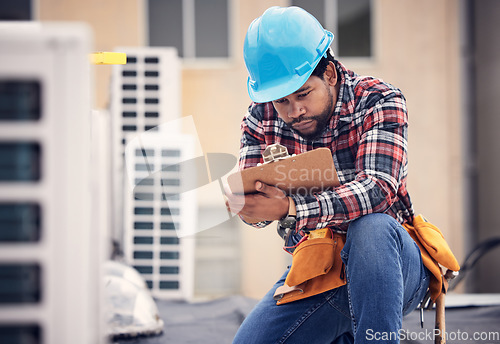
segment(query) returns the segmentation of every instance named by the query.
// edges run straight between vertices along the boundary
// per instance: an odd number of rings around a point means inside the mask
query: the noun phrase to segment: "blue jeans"
[[[338,343],[375,343],[377,338],[393,338],[383,343],[399,343],[398,335],[402,325],[402,317],[416,308],[427,290],[429,281],[429,273],[423,264],[418,247],[402,226],[390,216],[383,214],[372,214],[361,217],[350,224],[341,257],[345,264],[347,281],[346,285],[305,299],[277,306],[273,298],[276,288],[283,285],[289,270],[287,269],[281,278],[256,306],[243,322],[232,343],[244,344],[311,343],[325,344]]]

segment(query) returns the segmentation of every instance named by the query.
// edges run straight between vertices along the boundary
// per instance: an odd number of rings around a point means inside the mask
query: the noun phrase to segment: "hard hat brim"
[[[298,90],[308,79],[312,73],[313,69],[311,71],[301,76],[297,76],[292,79],[294,80],[287,79],[286,82],[277,82],[276,85],[268,86],[262,90],[256,91],[251,87],[251,83],[250,78],[248,78],[247,85],[248,93],[252,101],[258,103],[263,103],[273,101],[287,96]]]

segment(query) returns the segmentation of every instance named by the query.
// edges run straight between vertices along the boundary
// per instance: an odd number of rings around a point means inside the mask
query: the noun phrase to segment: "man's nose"
[[[296,119],[305,114],[305,109],[303,105],[299,102],[291,102],[290,105],[290,110],[288,114],[288,117],[292,119]]]

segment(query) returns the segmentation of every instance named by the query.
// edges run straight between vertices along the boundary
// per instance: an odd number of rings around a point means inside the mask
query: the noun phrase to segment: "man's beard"
[[[289,123],[286,123],[289,128],[293,129],[293,125],[298,123],[302,121],[311,120],[316,121],[316,127],[314,132],[308,134],[304,134],[299,131],[295,129],[293,130],[295,131],[306,140],[311,141],[319,137],[327,126],[330,119],[333,113],[334,107],[333,101],[333,97],[329,88],[328,91],[328,102],[325,107],[323,111],[318,115],[308,117],[302,116],[296,119]]]

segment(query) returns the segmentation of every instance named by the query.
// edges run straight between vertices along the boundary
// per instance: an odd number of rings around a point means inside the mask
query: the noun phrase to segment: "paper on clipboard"
[[[239,171],[228,176],[227,181],[232,193],[237,194],[241,194],[256,193],[255,186],[256,181],[260,181],[264,183],[278,187],[288,195],[293,194],[310,194],[320,192],[329,188],[335,187],[340,185],[336,171],[333,162],[331,151],[327,148],[319,148],[314,150],[267,163]]]

